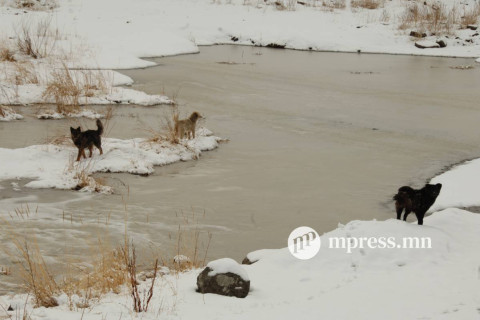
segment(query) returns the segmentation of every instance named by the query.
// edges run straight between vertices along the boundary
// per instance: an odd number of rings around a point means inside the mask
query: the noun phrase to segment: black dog
[[[439,183],[435,185],[431,184],[427,184],[421,189],[417,190],[405,185],[399,189],[397,194],[392,199],[396,201],[395,205],[397,214],[397,219],[400,219],[403,209],[406,209],[402,220],[406,221],[408,215],[413,211],[417,218],[419,225],[423,225],[423,219],[427,211],[434,203],[439,194],[443,184]]]
[[[76,161],[79,161],[82,155],[86,159],[85,150],[87,147],[90,152],[90,157],[92,157],[92,150],[94,145],[99,151],[102,156],[103,152],[101,145],[101,136],[104,130],[103,125],[100,120],[97,119],[96,123],[97,125],[97,130],[89,130],[82,132],[79,126],[77,129],[70,127],[71,137],[75,145],[78,149],[78,155]]]

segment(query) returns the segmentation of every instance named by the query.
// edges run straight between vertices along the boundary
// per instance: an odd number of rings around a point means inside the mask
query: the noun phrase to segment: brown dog
[[[89,130],[82,132],[80,127],[76,128],[70,127],[72,141],[78,149],[77,161],[79,161],[82,155],[86,159],[85,150],[87,147],[90,152],[89,156],[92,157],[92,150],[94,145],[100,152],[100,154],[104,154],[101,145],[101,136],[103,133],[104,127],[100,120],[97,119],[96,123],[97,125],[97,130]]]
[[[174,115],[174,119],[175,125],[174,130],[175,128],[175,135],[180,139],[184,138],[185,134],[187,134],[187,139],[195,138],[196,124],[197,120],[201,118],[204,118],[197,112],[193,112],[190,116],[189,118],[181,120],[178,119],[178,115]]]

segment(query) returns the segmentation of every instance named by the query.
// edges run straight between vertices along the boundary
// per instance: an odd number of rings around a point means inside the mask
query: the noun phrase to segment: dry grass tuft
[[[384,4],[384,0],[352,0],[351,3],[351,7],[354,8],[374,9],[376,9],[383,6]]]
[[[70,309],[79,308],[88,308],[91,304],[91,299],[98,299],[104,294],[112,292],[117,294],[120,293],[120,288],[128,282],[127,271],[124,261],[123,252],[119,249],[113,249],[104,241],[98,240],[94,248],[95,252],[91,261],[91,267],[85,268],[79,268],[71,265],[69,269],[68,275],[64,277],[61,285],[62,291],[66,293],[69,298]],[[74,303],[72,299],[73,295],[77,295],[83,297],[82,301]]]
[[[43,98],[48,99],[52,97],[55,101],[58,113],[66,114],[78,112],[79,104],[79,99],[81,91],[77,82],[72,75],[72,74],[64,63],[62,68],[53,71],[51,75],[52,79],[48,83],[47,87],[43,94]]]
[[[16,8],[21,9],[25,9],[41,11],[46,10],[52,10],[58,7],[58,3],[57,0],[15,0],[14,4],[12,5]]]
[[[29,20],[24,20],[16,31],[17,45],[18,51],[35,59],[45,58],[50,55],[54,50],[56,46],[56,39],[59,38],[59,33],[58,29],[51,29],[51,23],[52,19],[50,17],[38,21],[33,25]]]
[[[157,143],[165,141],[169,142],[173,144],[179,144],[180,142],[176,134],[175,127],[175,121],[178,120],[179,115],[178,110],[174,105],[169,114],[164,115],[161,120],[162,121],[160,130],[155,130],[157,129],[150,128],[146,130],[151,136],[146,141],[153,143]]]
[[[464,11],[462,16],[461,19],[462,27],[465,28],[469,25],[475,25],[478,23],[480,15],[480,3],[476,2],[473,6],[469,6],[470,10],[466,10],[464,6]]]
[[[33,294],[36,307],[53,307],[58,306],[58,303],[53,296],[59,292],[59,288],[54,278],[51,274],[45,262],[35,239],[30,243],[20,235],[12,233],[10,239],[15,248],[16,252],[12,256],[16,266],[15,270],[21,279],[27,291]]]
[[[67,67],[65,63],[62,63],[62,67],[53,71],[51,77],[43,94],[43,98],[48,100],[51,99],[55,100],[57,112],[66,115],[79,112],[80,102],[80,98],[83,97],[87,98],[95,96],[99,92],[105,92],[108,86],[104,74],[100,71],[90,70],[72,71]],[[110,110],[110,116],[113,111]]]
[[[16,85],[33,84],[39,84],[39,79],[38,75],[34,66],[31,62],[13,62],[14,71],[12,77],[11,82]]]
[[[187,216],[183,211],[176,215],[182,220],[178,227],[177,233],[174,237],[176,242],[175,249],[175,257],[170,261],[164,261],[164,265],[176,272],[181,272],[195,268],[200,268],[205,266],[212,236],[210,232],[200,230],[200,218],[205,218],[205,210],[201,216],[196,215],[193,208],[191,214]]]
[[[0,61],[2,61],[15,62],[16,60],[14,56],[14,52],[10,49],[5,47],[0,47]]]
[[[331,9],[329,10],[338,9],[343,9],[346,7],[346,3],[345,0],[324,0],[321,2],[322,8]]]
[[[414,27],[418,33],[427,31],[434,35],[447,34],[451,34],[459,21],[458,7],[455,5],[449,10],[444,3],[437,3],[430,5],[420,4],[416,2],[407,6],[404,12],[400,17],[400,22],[399,29],[403,30]]]

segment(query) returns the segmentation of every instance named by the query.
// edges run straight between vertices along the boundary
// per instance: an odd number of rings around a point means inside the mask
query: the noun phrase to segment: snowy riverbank
[[[475,319],[479,316],[480,293],[478,289],[480,258],[478,254],[480,241],[480,215],[457,209],[447,209],[426,218],[424,227],[392,219],[385,221],[353,221],[322,236],[322,247],[318,255],[310,260],[304,261],[296,259],[285,249],[263,251],[258,262],[243,267],[251,281],[251,290],[248,296],[242,299],[195,292],[197,276],[201,270],[194,270],[176,275],[163,275],[155,286],[153,298],[148,312],[137,314],[132,313],[132,302],[129,291],[125,288],[118,294],[110,293],[86,309],[77,308],[69,309],[67,296],[58,296],[59,307],[33,309],[30,302],[26,307],[31,319],[117,319],[127,317],[137,319],[247,319],[291,319],[299,316],[315,319],[433,319]],[[394,237],[398,240],[404,237],[431,237],[432,249],[372,249],[367,247],[354,249],[350,254],[343,249],[329,249],[328,244],[331,237]],[[0,316],[23,314],[27,295],[0,297]],[[148,290],[150,279],[140,285],[141,290]],[[8,312],[4,310],[10,305],[16,310]],[[78,295],[73,301],[84,301]]]

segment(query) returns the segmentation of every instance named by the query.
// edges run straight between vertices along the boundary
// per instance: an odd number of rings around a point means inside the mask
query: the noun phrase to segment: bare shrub
[[[36,59],[44,58],[51,54],[55,48],[56,44],[56,40],[58,37],[58,29],[54,30],[51,27],[52,18],[50,17],[38,21],[34,24],[27,20],[23,20],[19,28],[16,28],[17,46],[18,50],[22,53]]]
[[[376,9],[382,6],[383,6],[384,2],[383,0],[352,0],[351,3],[351,7],[354,8],[374,9]]]
[[[131,246],[127,245],[123,247],[123,255],[125,260],[125,264],[127,268],[129,277],[129,281],[131,289],[131,294],[133,301],[133,308],[136,313],[148,311],[149,304],[153,295],[153,290],[158,270],[158,259],[155,260],[153,268],[153,277],[148,292],[144,292],[140,295],[138,286],[137,275],[136,254],[135,247],[132,242]]]

